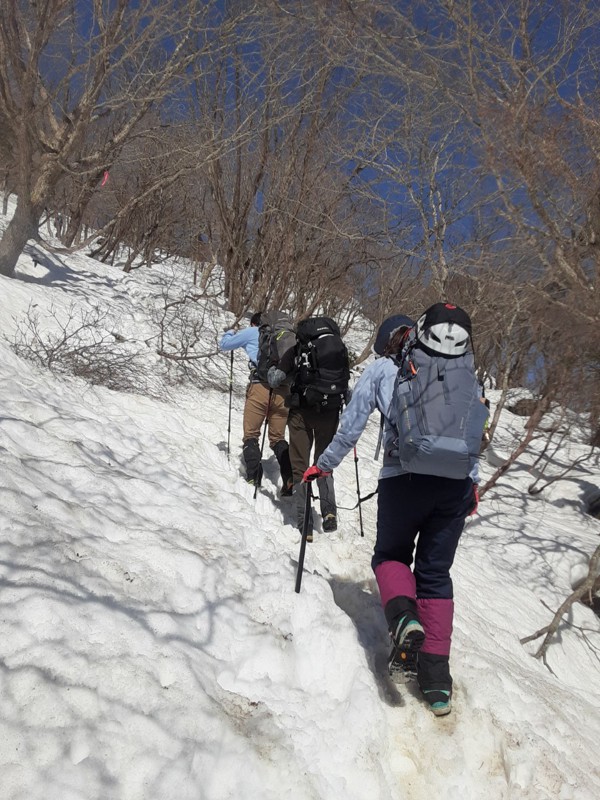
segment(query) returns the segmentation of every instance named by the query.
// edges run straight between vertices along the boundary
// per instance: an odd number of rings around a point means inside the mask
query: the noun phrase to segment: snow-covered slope
[[[211,369],[222,376],[223,389],[171,388],[164,402],[59,377],[16,356],[6,341],[0,343],[0,607],[0,796],[5,800],[257,800],[422,799],[595,800],[600,794],[596,747],[600,738],[600,621],[586,608],[577,605],[548,650],[549,669],[531,656],[539,642],[523,647],[518,640],[547,624],[598,542],[600,523],[582,514],[583,483],[599,485],[599,474],[559,483],[534,500],[523,491],[532,478],[516,468],[487,497],[463,536],[453,571],[457,608],[452,666],[455,679],[455,709],[449,718],[435,719],[412,688],[400,689],[388,681],[386,629],[369,563],[374,537],[376,500],[363,506],[365,537],[360,536],[357,511],[341,510],[339,532],[318,535],[308,547],[301,593],[293,592],[299,546],[291,501],[278,499],[274,457],[267,461],[265,485],[255,502],[239,471],[245,361],[237,356],[230,460],[225,452],[228,426],[227,357],[213,359]],[[160,361],[147,343],[153,332],[150,310],[161,285],[161,269],[125,274],[79,255],[59,255],[36,267],[25,254],[14,279],[0,278],[0,328],[9,339],[32,303],[50,326],[49,309],[67,315],[72,303],[106,306],[119,330],[162,381]],[[362,495],[375,488],[377,421],[374,417],[358,447]],[[350,457],[335,474],[341,507],[356,503],[354,464]],[[225,321],[214,305],[210,337]],[[520,422],[507,412],[502,431]]]

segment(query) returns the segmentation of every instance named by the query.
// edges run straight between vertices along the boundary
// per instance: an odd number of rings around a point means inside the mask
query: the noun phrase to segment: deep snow
[[[581,604],[566,618],[548,651],[548,668],[531,656],[542,640],[523,646],[518,640],[549,623],[556,608],[570,592],[598,542],[600,522],[584,514],[583,494],[600,487],[600,471],[583,468],[533,499],[525,491],[532,478],[524,464],[509,472],[481,504],[479,516],[466,526],[453,571],[456,611],[452,667],[455,680],[454,712],[447,718],[435,719],[412,687],[395,687],[386,676],[387,631],[369,564],[374,537],[375,499],[363,506],[365,537],[360,537],[357,511],[342,510],[337,534],[318,533],[307,551],[301,594],[293,592],[299,544],[291,501],[278,499],[276,460],[266,461],[265,484],[255,502],[240,472],[245,359],[236,353],[230,461],[226,455],[229,357],[216,355],[209,363],[222,388],[168,387],[164,401],[110,390],[54,374],[18,357],[8,345],[32,304],[48,328],[74,304],[107,309],[107,329],[124,336],[162,387],[162,365],[153,345],[153,310],[171,264],[126,274],[79,254],[44,255],[34,267],[29,246],[13,279],[0,278],[1,379],[0,384],[0,604],[0,796],[5,800],[282,800],[390,799],[593,800],[600,796],[600,620]],[[374,416],[358,447],[362,495],[375,489],[378,466],[373,459],[379,424]],[[335,472],[339,504],[349,509],[357,500],[352,456]],[[506,412],[489,461],[500,459],[524,420]],[[217,303],[210,302],[207,342],[230,318]],[[574,436],[572,452],[586,449]],[[358,345],[366,338],[360,329],[353,334]]]

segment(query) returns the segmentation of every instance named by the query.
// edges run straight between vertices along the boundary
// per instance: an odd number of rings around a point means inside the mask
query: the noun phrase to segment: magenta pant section
[[[450,655],[454,604],[452,599],[430,599],[417,599],[418,614],[426,636],[421,652],[446,656]]]
[[[407,596],[414,599],[416,596],[416,583],[415,578],[410,568],[404,564],[396,561],[384,561],[376,566],[374,571],[380,593],[382,606],[385,607],[388,601],[397,596]]]

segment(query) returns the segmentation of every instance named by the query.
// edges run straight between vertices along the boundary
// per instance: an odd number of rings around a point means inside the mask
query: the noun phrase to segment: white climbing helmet
[[[448,303],[437,303],[430,307],[417,321],[416,339],[421,348],[435,355],[443,355],[448,357],[464,355],[469,348],[471,337],[471,322],[469,316],[463,309]]]

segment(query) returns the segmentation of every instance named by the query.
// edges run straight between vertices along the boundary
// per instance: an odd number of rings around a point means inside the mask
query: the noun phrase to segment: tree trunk
[[[22,201],[19,197],[14,215],[8,225],[0,242],[0,274],[8,277],[12,277],[19,257],[29,239],[36,239],[38,235],[38,227],[41,211],[37,212],[31,205]]]
[[[80,234],[84,209],[78,208],[74,213],[69,216],[64,237],[60,237],[65,247],[72,247],[76,239]]]
[[[103,171],[94,174],[93,178],[83,187],[75,201],[70,203],[68,221],[64,235],[63,244],[67,247],[71,247],[79,235],[81,231],[84,215],[94,194],[97,189],[97,185]]]

